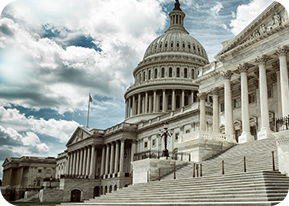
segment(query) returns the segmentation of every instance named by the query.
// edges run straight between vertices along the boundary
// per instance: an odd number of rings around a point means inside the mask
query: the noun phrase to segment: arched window
[[[184,71],[184,78],[187,78],[187,68],[185,68]]]
[[[161,77],[164,78],[165,74],[165,68],[162,68],[162,72]]]
[[[193,68],[191,72],[193,73],[191,73],[192,79],[195,79],[195,75],[194,70]]]
[[[184,99],[184,106],[187,106],[188,104],[188,98],[189,100],[188,96],[185,96]]]
[[[71,200],[69,201],[74,202],[80,202],[81,200],[81,191],[77,189],[75,189],[71,191]]]
[[[189,50],[191,48],[189,43],[188,46]]]
[[[176,24],[178,24],[178,16],[176,16]]]
[[[150,81],[151,77],[151,70],[149,70],[148,80],[149,79]]]
[[[172,68],[170,66],[169,71],[169,77],[172,77]]]
[[[179,47],[179,43],[177,43],[177,47]]]
[[[167,41],[165,44],[165,48],[167,48]]]
[[[183,41],[183,48],[185,48],[185,43]]]
[[[117,185],[114,186],[114,191],[117,191]]]
[[[160,49],[162,46],[162,41],[160,44]]]
[[[109,188],[109,193],[113,192],[112,191],[112,185],[110,185]]]
[[[193,49],[196,50],[195,46],[193,46]]]
[[[168,110],[172,110],[172,97],[170,94],[168,97]]]
[[[176,109],[180,108],[180,96],[178,94],[176,97]]]
[[[157,74],[158,72],[156,68],[155,71],[155,77],[153,78],[157,78]]]
[[[171,42],[171,47],[173,47],[173,42]]]
[[[176,75],[176,77],[180,77],[180,70],[181,69],[177,68]]]
[[[94,189],[94,198],[96,196],[100,196],[99,186],[96,186]]]

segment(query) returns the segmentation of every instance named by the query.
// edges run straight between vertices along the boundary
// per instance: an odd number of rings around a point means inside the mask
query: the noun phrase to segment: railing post
[[[244,156],[244,172],[246,172],[246,156]]]
[[[222,175],[224,175],[224,160],[222,160]]]
[[[273,167],[273,171],[275,171],[275,166],[274,155],[274,151],[272,151],[272,161]]]
[[[193,178],[195,178],[195,163],[193,163]]]
[[[160,182],[160,172],[161,168],[159,168],[159,179],[158,179]]]
[[[174,165],[174,179],[176,179],[176,167]]]
[[[200,177],[202,177],[202,164],[200,164]]]

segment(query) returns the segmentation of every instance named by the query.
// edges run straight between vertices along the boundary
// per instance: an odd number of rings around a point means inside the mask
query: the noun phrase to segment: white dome
[[[186,30],[181,28],[177,29],[175,29],[166,31],[166,33],[158,37],[150,44],[145,53],[144,58],[145,59],[150,56],[162,53],[172,52],[176,52],[187,53],[199,56],[204,58],[208,61],[208,57],[206,52],[203,46],[194,37],[190,36]]]

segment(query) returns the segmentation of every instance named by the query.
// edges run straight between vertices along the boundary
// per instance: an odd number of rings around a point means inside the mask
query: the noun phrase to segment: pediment
[[[288,14],[285,8],[278,2],[274,2],[269,6],[255,19],[244,29],[237,35],[233,38],[225,42],[223,49],[214,57],[219,60],[229,55],[234,51],[246,48],[251,45],[275,33],[288,26],[289,26],[289,21]]]
[[[67,143],[66,146],[68,146],[68,145],[76,143],[91,136],[92,134],[84,128],[79,126],[75,131]]]

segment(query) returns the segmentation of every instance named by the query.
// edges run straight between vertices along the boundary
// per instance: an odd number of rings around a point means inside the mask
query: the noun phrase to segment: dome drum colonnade
[[[169,111],[174,111],[179,108],[183,107],[196,101],[197,97],[198,85],[194,84],[193,81],[197,76],[197,68],[202,66],[208,63],[208,58],[206,52],[201,44],[197,40],[190,36],[183,26],[185,15],[180,8],[179,2],[177,0],[174,10],[169,13],[170,19],[170,26],[164,34],[154,40],[146,50],[143,61],[140,63],[134,71],[135,84],[128,89],[124,96],[126,101],[126,106],[125,117],[127,122],[133,122],[136,116],[137,121],[143,117],[145,119],[154,117]]]

